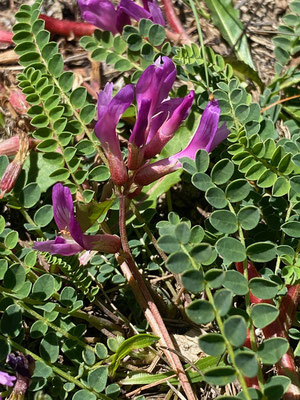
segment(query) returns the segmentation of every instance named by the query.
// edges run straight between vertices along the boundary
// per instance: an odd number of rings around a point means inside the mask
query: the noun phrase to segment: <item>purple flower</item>
[[[143,18],[150,19],[155,23],[166,25],[160,9],[155,0],[143,0],[144,8],[136,4],[131,0],[121,0],[120,4],[116,8],[110,0],[78,0],[78,2],[81,12],[83,18],[103,30],[108,30],[114,34],[121,33],[125,25],[130,25],[130,17],[138,21]]]
[[[50,240],[42,242],[34,242],[34,249],[44,252],[48,252],[52,254],[59,254],[65,256],[75,255],[83,250],[97,250],[103,252],[114,253],[118,252],[120,245],[120,240],[117,236],[104,234],[92,235],[84,235],[79,224],[74,215],[74,210],[72,197],[69,188],[63,186],[63,185],[59,183],[53,186],[52,197],[54,218],[61,235],[57,236],[54,240]]]
[[[194,160],[197,152],[200,149],[204,149],[209,152],[210,152],[228,137],[229,131],[224,123],[219,129],[218,127],[220,111],[217,99],[209,102],[204,111],[198,128],[188,146],[183,150],[170,157],[158,161],[152,164],[148,164],[139,169],[136,174],[134,181],[136,184],[144,186],[149,184],[167,174],[173,172],[182,167],[180,160],[180,158],[187,157]]]
[[[117,185],[124,185],[128,179],[128,175],[121,151],[119,142],[116,131],[116,127],[122,114],[129,107],[133,100],[134,96],[134,87],[131,85],[127,85],[117,93],[115,97],[112,97],[113,83],[107,83],[104,89],[98,94],[98,120],[95,127],[95,133],[99,140],[104,150],[107,157],[113,182]]]
[[[0,371],[0,384],[6,386],[13,386],[16,379],[16,377],[14,376],[9,375],[9,374],[2,371]]]
[[[132,133],[129,139],[129,148],[128,165],[129,169],[134,170],[140,167],[144,159],[148,159],[159,153],[165,145],[172,137],[182,122],[187,116],[192,104],[194,96],[194,91],[184,98],[175,98],[166,100],[173,85],[176,78],[176,69],[174,64],[170,58],[166,57],[159,57],[154,64],[147,67],[139,79],[136,88],[137,109],[138,107],[137,119]]]

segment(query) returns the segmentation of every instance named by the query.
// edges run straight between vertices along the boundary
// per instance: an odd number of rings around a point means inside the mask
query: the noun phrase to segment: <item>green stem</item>
[[[281,260],[279,254],[277,257],[275,268],[275,274],[277,275],[279,273],[279,269]],[[287,211],[285,219],[285,222],[287,222],[290,217],[293,207],[293,203],[291,203]],[[280,245],[283,245],[285,240],[285,234],[286,233],[282,232],[281,240],[280,241]]]
[[[36,228],[35,230],[39,237],[46,239],[44,238],[46,238],[42,231],[36,224],[32,219],[28,213],[24,208],[20,208],[20,210],[19,210],[28,223],[34,226],[36,226]]]
[[[216,321],[219,327],[221,335],[222,335],[226,345],[227,351],[234,369],[235,367],[237,377],[241,385],[246,400],[251,400],[251,397],[249,393],[247,385],[244,378],[235,362],[234,355],[234,351],[232,346],[230,342],[226,337],[224,329],[224,327],[222,319],[220,316],[218,311],[214,304],[214,301],[212,293],[207,284],[205,288],[208,300],[213,307],[214,309]]]
[[[251,349],[255,352],[257,352],[257,348],[255,331],[254,326],[251,319],[251,310],[250,293],[248,290],[248,292],[245,296],[245,301],[246,311],[249,317],[250,324],[249,328],[250,338]],[[263,391],[264,382],[262,370],[260,364],[258,366],[258,372],[257,374],[259,385],[263,393]],[[248,264],[247,257],[243,262],[243,268],[244,276],[248,283]],[[240,224],[238,228],[240,241],[243,245],[245,248],[245,240],[243,230]],[[231,212],[235,215],[236,215],[236,213],[234,208],[230,202],[228,200],[228,206]]]
[[[204,44],[202,32],[199,19],[198,14],[195,7],[193,0],[189,0],[194,16],[196,23],[199,37],[201,49],[202,50],[203,62],[205,72],[206,86],[208,92],[210,91],[209,88],[209,79],[208,74],[207,61],[206,52]]]

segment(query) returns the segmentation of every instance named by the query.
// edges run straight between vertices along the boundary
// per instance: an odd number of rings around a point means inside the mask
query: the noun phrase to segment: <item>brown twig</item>
[[[174,346],[156,305],[153,300],[151,295],[133,259],[128,242],[126,228],[126,196],[122,194],[119,195],[120,203],[119,220],[120,234],[123,251],[122,257],[124,258],[123,262],[119,260],[121,267],[123,273],[131,287],[138,301],[144,312],[144,314],[155,335],[159,336],[161,345],[170,349],[174,349]],[[176,373],[188,400],[196,400],[193,390],[189,382],[179,357],[174,353],[168,350],[165,350],[165,354],[171,367]]]

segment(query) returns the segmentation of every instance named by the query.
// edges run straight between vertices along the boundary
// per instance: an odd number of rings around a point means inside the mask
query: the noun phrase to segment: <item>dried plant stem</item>
[[[174,346],[161,316],[143,279],[133,259],[128,242],[126,228],[126,196],[122,194],[119,196],[120,202],[119,221],[121,242],[122,242],[123,253],[121,255],[124,259],[124,261],[119,260],[121,267],[123,273],[131,287],[135,295],[154,334],[160,337],[160,345],[174,350]],[[188,400],[196,400],[193,390],[189,382],[179,357],[175,354],[167,350],[164,350],[166,356],[171,367],[177,374],[179,380]]]

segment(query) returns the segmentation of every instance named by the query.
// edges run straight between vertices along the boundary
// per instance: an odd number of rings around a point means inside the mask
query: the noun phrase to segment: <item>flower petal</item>
[[[16,377],[14,376],[9,375],[9,374],[2,371],[0,371],[0,384],[6,386],[13,386],[16,379]]]
[[[143,0],[143,3],[146,10],[150,12],[151,16],[151,19],[154,23],[159,24],[163,26],[165,26],[165,21],[160,8],[155,0],[152,1],[148,0]],[[147,2],[148,8],[145,5]]]
[[[69,231],[70,220],[72,215],[74,216],[74,210],[72,196],[69,188],[65,187],[60,183],[54,185],[52,192],[53,211],[56,224],[60,231],[65,230]]]
[[[121,0],[120,4],[120,8],[132,18],[138,21],[143,18],[149,19],[151,18],[151,14],[142,7],[141,7],[135,3],[131,0]]]
[[[210,152],[216,148],[219,144],[227,138],[230,132],[227,127],[225,123],[217,130],[217,131],[212,141],[206,149],[209,153]]]
[[[98,111],[98,121],[95,127],[95,133],[102,145],[108,159],[112,179],[116,185],[122,185],[127,182],[128,176],[121,151],[119,142],[116,131],[116,127],[122,114],[129,107],[133,100],[134,96],[134,89],[133,85],[127,85],[122,89],[109,102],[108,100],[111,95],[112,86],[107,87],[106,91],[103,95],[99,94],[100,100]]]
[[[177,159],[183,157],[188,157],[194,159],[196,154],[199,149],[204,149],[211,152],[213,142],[218,129],[220,110],[217,99],[209,102],[204,111],[201,118],[199,126],[192,139],[186,148],[180,152],[171,157],[173,159]]]
[[[117,26],[116,28],[117,20],[117,13],[114,6],[111,1],[107,0],[78,0],[78,2],[81,12],[83,18],[87,21],[95,25],[101,29],[110,31],[114,34],[118,33],[117,32]]]
[[[145,159],[149,159],[160,153],[164,146],[170,141],[181,124],[187,117],[193,102],[194,98],[194,91],[191,91],[185,98],[179,99],[171,99],[174,100],[178,100],[172,102],[168,112],[168,119],[162,125],[154,135],[151,141],[147,145],[145,149]],[[176,104],[178,104],[176,108],[171,107]],[[165,103],[171,103],[167,101],[162,103],[162,105]]]
[[[137,83],[136,90],[136,94],[138,109],[139,110],[141,106],[142,100],[149,99],[151,102],[150,110],[149,111],[148,122],[150,122],[151,117],[157,112],[156,109],[160,104],[168,95],[171,89],[176,78],[176,70],[175,66],[173,62],[170,58],[163,56],[165,57],[159,57],[154,64],[149,66],[145,70],[142,74]]]
[[[83,248],[77,243],[74,240],[70,239],[65,239],[59,236],[54,240],[50,240],[42,242],[35,242],[33,248],[36,250],[43,252],[47,252],[51,254],[58,254],[64,256],[68,256],[76,254],[83,250]]]

